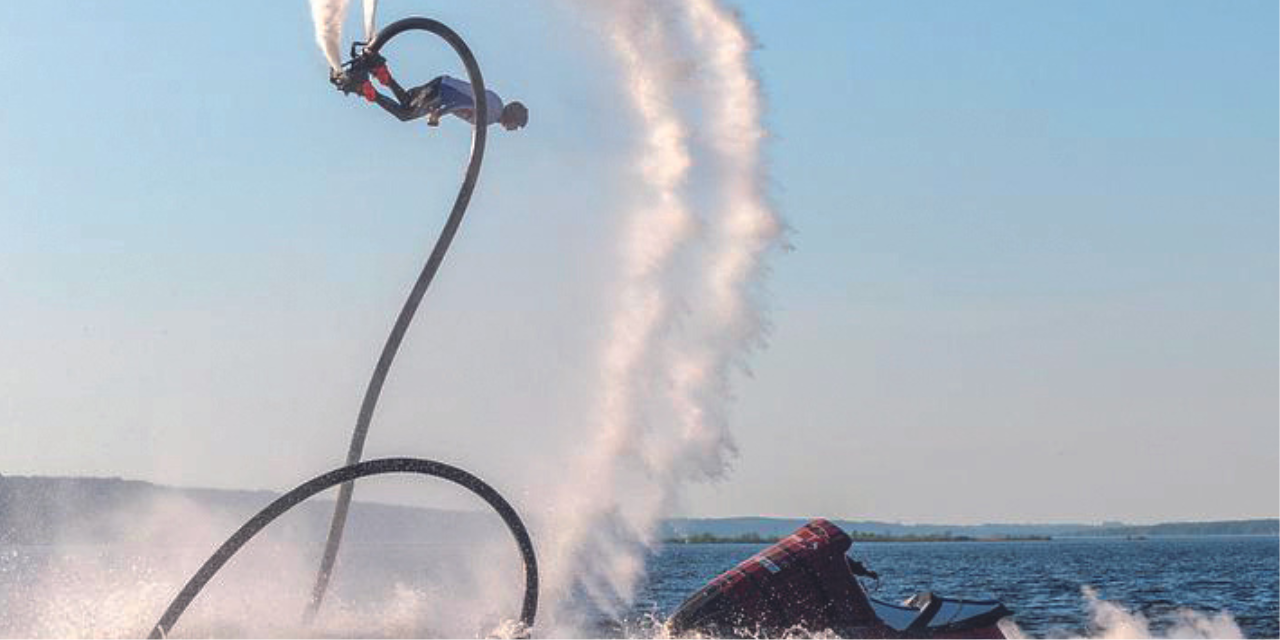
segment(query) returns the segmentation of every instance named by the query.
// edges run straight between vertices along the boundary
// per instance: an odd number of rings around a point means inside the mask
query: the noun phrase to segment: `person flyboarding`
[[[330,72],[330,82],[345,94],[355,93],[380,106],[403,122],[426,117],[428,126],[437,126],[444,115],[454,115],[471,124],[475,123],[475,105],[474,92],[470,83],[445,75],[438,76],[426,84],[406,90],[392,77],[385,60],[379,53],[365,49],[358,52],[353,44],[353,58],[340,69]],[[508,131],[526,127],[528,120],[528,110],[520,101],[505,102],[493,91],[486,90],[486,125],[499,123]],[[386,96],[376,89],[371,78],[392,90],[394,98]]]

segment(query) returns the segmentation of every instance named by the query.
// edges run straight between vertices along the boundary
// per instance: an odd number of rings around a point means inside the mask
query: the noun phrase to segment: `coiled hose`
[[[531,630],[536,613],[538,596],[538,577],[536,557],[526,528],[516,512],[500,494],[481,479],[459,468],[432,460],[413,458],[383,458],[345,466],[313,478],[275,500],[248,521],[220,546],[189,580],[152,628],[149,639],[166,638],[182,614],[204,587],[231,557],[253,537],[277,518],[308,498],[337,485],[368,476],[396,473],[411,473],[441,478],[466,488],[484,500],[499,514],[515,539],[524,564],[525,574],[525,588],[520,617],[523,632]]]

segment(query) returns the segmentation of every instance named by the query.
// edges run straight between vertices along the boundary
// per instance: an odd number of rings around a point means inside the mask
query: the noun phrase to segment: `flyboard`
[[[380,393],[402,340],[463,219],[478,178],[485,149],[487,127],[484,118],[475,118],[470,153],[463,179],[449,215],[426,262],[397,317],[366,388],[344,466],[311,479],[269,504],[225,541],[186,584],[150,631],[150,638],[168,637],[186,608],[228,560],[255,535],[288,510],[320,492],[336,486],[341,486],[306,619],[313,619],[324,599],[344,530],[356,479],[380,474],[407,473],[440,478],[462,486],[483,499],[500,515],[516,541],[524,566],[525,589],[519,620],[521,632],[528,634],[533,626],[538,602],[538,575],[536,557],[528,532],[514,508],[493,488],[467,471],[440,462],[416,458],[387,458],[361,462],[364,444]],[[474,55],[459,35],[443,23],[425,17],[410,17],[392,23],[374,34],[360,49],[355,43],[348,67],[360,68],[366,53],[375,56],[391,39],[411,31],[424,31],[444,39],[462,60],[474,92],[476,114],[487,114],[486,94],[482,74]],[[372,32],[375,2],[365,2],[364,12],[366,35]]]

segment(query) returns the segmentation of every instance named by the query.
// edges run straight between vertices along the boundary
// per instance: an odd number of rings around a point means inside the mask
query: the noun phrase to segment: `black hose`
[[[471,154],[462,183],[449,216],[428,259],[403,306],[387,339],[366,390],[349,447],[346,464],[351,465],[359,462],[373,414],[393,360],[416,311],[444,257],[465,213],[478,177],[484,153],[487,127],[487,109],[486,92],[480,68],[469,48],[459,35],[442,23],[429,18],[409,17],[392,23],[377,33],[365,48],[377,52],[390,40],[401,33],[412,30],[428,31],[444,39],[462,59],[473,89],[475,108]],[[313,619],[322,603],[337,556],[355,484],[349,482],[342,485],[337,499],[324,551],[305,618]]]
[[[499,493],[479,478],[459,468],[431,460],[411,458],[384,458],[342,467],[319,476],[301,485],[277,499],[253,517],[223,543],[186,584],[151,630],[149,637],[155,639],[166,637],[193,600],[220,569],[244,544],[278,517],[308,498],[341,483],[348,483],[363,477],[392,473],[413,473],[441,478],[458,484],[476,494],[497,511],[516,540],[525,568],[525,589],[520,616],[524,631],[532,628],[536,614],[538,594],[538,576],[536,558],[530,537],[518,514]]]

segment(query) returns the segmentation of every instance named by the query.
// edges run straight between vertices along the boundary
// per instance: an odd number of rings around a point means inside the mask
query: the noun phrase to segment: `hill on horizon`
[[[1220,521],[1196,521],[1163,523],[1148,525],[1132,525],[1116,522],[1096,524],[1073,523],[1061,524],[991,523],[973,525],[925,524],[907,524],[869,520],[862,521],[831,519],[833,523],[846,531],[881,536],[965,536],[974,538],[1039,536],[1062,537],[1097,537],[1201,535],[1280,535],[1280,518],[1263,518]],[[723,518],[676,518],[665,521],[660,533],[664,539],[706,534],[716,537],[729,538],[753,534],[766,538],[774,538],[789,534],[807,522],[806,518],[748,517]]]
[[[194,539],[220,540],[281,494],[275,492],[171,487],[141,481],[116,478],[21,476],[0,476],[0,544],[27,544],[121,542],[153,544],[189,543]],[[976,525],[908,524],[870,520],[831,519],[848,532],[888,536],[965,536],[969,537],[1056,536],[1280,535],[1280,518],[1131,525],[1117,522],[1068,524],[989,523]],[[476,531],[502,531],[498,516],[485,512],[437,509],[370,502],[355,502],[347,535],[349,540],[362,543],[398,543],[476,535]],[[808,518],[761,517],[687,518],[665,519],[657,532],[661,540],[703,534],[723,538],[753,535],[770,538],[785,536],[807,522]],[[305,502],[277,523],[273,535],[306,542],[323,541],[333,504],[330,499]]]

